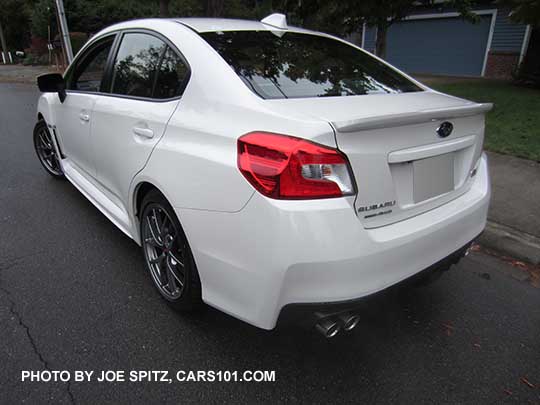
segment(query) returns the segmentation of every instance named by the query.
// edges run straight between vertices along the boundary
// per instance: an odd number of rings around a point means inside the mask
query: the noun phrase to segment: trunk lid
[[[469,189],[475,168],[482,151],[484,132],[484,114],[491,109],[492,104],[479,104],[431,91],[413,93],[369,95],[361,96],[276,100],[268,101],[280,109],[325,120],[333,127],[338,148],[347,155],[353,171],[358,192],[355,202],[355,208],[359,219],[367,229],[387,225],[422,213],[453,200]],[[443,138],[438,134],[437,129],[445,122],[451,123],[453,130]]]

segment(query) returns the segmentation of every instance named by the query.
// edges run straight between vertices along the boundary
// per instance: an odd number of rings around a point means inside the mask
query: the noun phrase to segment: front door
[[[95,167],[91,148],[92,144],[91,140],[92,112],[97,98],[97,94],[100,90],[105,73],[108,58],[115,36],[110,36],[96,43],[82,54],[66,74],[67,90],[67,96],[63,103],[58,105],[56,113],[56,124],[62,150],[67,159],[77,167],[91,176],[95,176]]]
[[[77,168],[81,169],[89,175],[94,175],[94,166],[91,157],[88,153],[90,144],[90,115],[95,102],[95,96],[91,94],[78,94],[74,93],[67,96],[63,104],[59,106],[56,116],[56,121],[57,133],[60,139],[61,148],[63,153]]]
[[[188,69],[179,53],[161,39],[151,34],[143,32],[128,32],[123,34],[114,62],[111,81],[110,96],[99,96],[93,110],[92,137],[97,175],[98,181],[108,193],[113,195],[116,201],[129,201],[128,194],[131,181],[138,171],[144,167],[154,147],[164,133],[169,119],[178,106],[188,73]]]

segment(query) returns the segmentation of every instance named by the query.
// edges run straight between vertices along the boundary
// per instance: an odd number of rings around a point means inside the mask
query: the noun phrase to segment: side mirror
[[[41,92],[47,92],[58,93],[61,102],[65,102],[64,101],[66,97],[65,84],[63,77],[58,73],[51,73],[47,74],[43,74],[37,77],[37,81],[38,87]]]

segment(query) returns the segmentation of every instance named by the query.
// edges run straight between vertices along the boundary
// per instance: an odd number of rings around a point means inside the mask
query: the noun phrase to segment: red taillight
[[[354,194],[354,189],[349,172],[348,162],[342,153],[332,148],[317,144],[295,137],[262,132],[253,132],[240,137],[238,141],[238,167],[247,180],[260,192],[267,197],[278,199],[307,199],[339,197]]]

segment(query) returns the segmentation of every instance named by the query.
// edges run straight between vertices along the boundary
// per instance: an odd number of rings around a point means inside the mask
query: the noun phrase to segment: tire
[[[55,150],[52,136],[44,120],[39,120],[34,128],[33,137],[34,148],[40,162],[46,171],[55,179],[65,179],[60,163],[60,159]]]
[[[154,284],[160,294],[174,310],[188,312],[201,308],[202,304],[200,279],[190,247],[184,232],[174,211],[163,195],[156,190],[152,190],[145,196],[141,205],[140,226],[141,243],[146,266]]]

